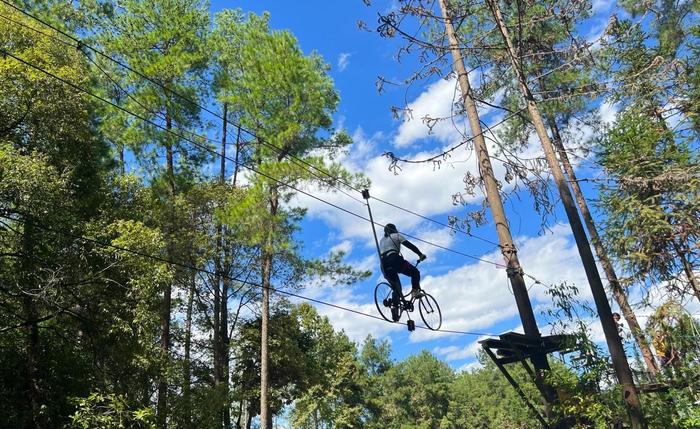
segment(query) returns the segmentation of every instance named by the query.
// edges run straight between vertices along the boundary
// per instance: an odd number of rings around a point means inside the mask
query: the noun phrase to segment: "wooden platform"
[[[539,337],[533,337],[514,332],[509,332],[499,336],[499,339],[492,338],[483,340],[479,342],[484,348],[488,348],[496,351],[497,359],[496,363],[502,365],[517,362],[530,358],[534,355],[568,351],[573,344],[574,337],[570,335],[555,335]]]

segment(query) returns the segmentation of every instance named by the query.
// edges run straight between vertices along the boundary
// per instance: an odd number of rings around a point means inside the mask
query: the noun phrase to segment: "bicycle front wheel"
[[[419,301],[418,306],[420,315],[427,328],[434,330],[439,330],[441,326],[442,320],[441,311],[437,302],[431,295],[426,293]]]
[[[380,282],[375,288],[374,294],[375,304],[381,316],[386,320],[393,323],[391,312],[391,308],[393,303],[392,293],[393,295],[393,290],[389,284],[385,282]]]

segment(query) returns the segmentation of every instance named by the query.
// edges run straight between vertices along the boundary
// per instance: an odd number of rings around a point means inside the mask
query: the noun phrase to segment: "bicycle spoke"
[[[392,296],[393,291],[390,285],[385,282],[380,282],[375,288],[374,294],[375,304],[381,316],[387,321],[392,322],[391,310]]]
[[[420,298],[418,302],[419,311],[421,318],[427,327],[432,330],[436,330],[440,329],[442,321],[441,312],[438,303],[431,295],[426,293],[424,297]]]

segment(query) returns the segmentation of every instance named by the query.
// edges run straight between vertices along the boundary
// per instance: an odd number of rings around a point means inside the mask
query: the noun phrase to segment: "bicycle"
[[[386,320],[393,323],[399,321],[405,311],[408,317],[407,323],[409,331],[413,331],[415,327],[414,321],[410,317],[409,313],[413,312],[415,308],[414,303],[416,300],[410,291],[404,295],[399,281],[397,289],[402,292],[398,301],[398,305],[395,305],[394,294],[394,290],[387,281],[376,284],[374,294],[375,304],[381,316]],[[417,299],[419,312],[420,315],[427,328],[431,330],[439,330],[441,326],[442,320],[441,311],[437,302],[434,297],[423,290],[423,296]],[[396,308],[398,316],[397,320],[393,320],[391,312],[392,308]],[[418,260],[413,266],[416,266],[422,261]]]

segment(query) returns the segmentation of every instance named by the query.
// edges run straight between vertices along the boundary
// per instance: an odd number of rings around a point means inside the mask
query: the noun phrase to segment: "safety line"
[[[70,237],[105,248],[111,248],[170,265],[210,275],[218,275],[213,271],[168,259],[148,253],[142,252],[126,247],[104,242],[78,234],[73,233],[63,229],[58,229],[45,226],[35,220],[32,225],[45,231]],[[361,316],[383,321],[387,323],[405,324],[397,322],[390,322],[383,318],[378,316],[363,312],[340,305],[268,286],[268,290],[284,295],[293,297],[356,314]],[[418,325],[417,327],[428,331],[477,336],[497,336],[498,334],[453,330],[434,330],[427,327]],[[263,285],[233,276],[222,276],[228,279],[246,285],[255,287],[259,289],[266,289]],[[0,213],[0,217],[11,221],[23,223],[29,222],[26,220],[12,217]]]
[[[56,79],[80,92],[87,94],[99,100],[135,117],[136,118],[188,142],[196,147],[214,154],[218,156],[223,156],[211,148],[202,145],[160,124],[154,122],[115,103],[89,91],[42,68],[26,61],[4,50],[0,50],[2,54],[13,58],[19,62],[44,73]],[[305,191],[289,183],[271,176],[246,164],[224,155],[224,159],[228,160],[259,175],[275,182],[284,187],[288,187],[300,193],[346,213],[363,220],[370,222],[369,219],[350,210]],[[505,265],[459,251],[404,233],[405,236],[412,238],[418,241],[446,251],[472,259],[490,264],[500,268],[506,268]],[[385,225],[375,222],[376,225],[382,227]]]
[[[202,110],[220,119],[229,123],[254,138],[262,144],[282,154],[282,149],[262,138],[253,132],[245,128],[241,124],[234,121],[229,121],[218,113],[200,104],[186,96],[153,79],[123,62],[86,43],[74,36],[58,28],[30,13],[10,3],[6,0],[0,0],[3,3],[49,28],[74,41],[76,48],[84,47],[124,68],[181,99]],[[483,237],[478,236],[472,233],[449,225],[429,217],[417,213],[393,203],[374,197],[378,201],[410,214],[450,229],[455,232],[462,233],[468,236],[500,247],[500,244]],[[309,167],[355,191],[362,193],[357,187],[292,154],[284,154]],[[64,40],[8,18],[0,14],[0,17],[4,18],[59,42],[73,46]],[[329,185],[357,201],[363,202],[330,184]],[[474,139],[477,136],[473,136],[462,144]],[[315,175],[320,181],[322,179]]]

